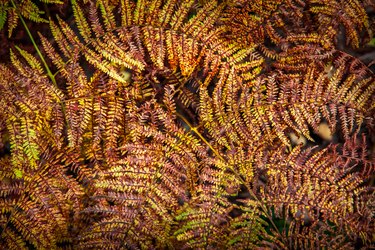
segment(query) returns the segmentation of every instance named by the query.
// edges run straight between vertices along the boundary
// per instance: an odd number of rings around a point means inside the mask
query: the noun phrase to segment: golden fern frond
[[[89,25],[84,17],[82,9],[80,7],[75,0],[71,2],[72,3],[74,15],[76,22],[78,28],[85,42],[89,42],[90,39],[92,35],[90,30]]]
[[[2,229],[2,239],[6,239],[8,243],[14,241],[10,244],[5,244],[10,247],[14,243],[18,247],[22,247],[27,242],[39,248],[49,248],[69,240],[70,236],[67,230],[69,224],[73,225],[73,221],[68,222],[69,214],[75,209],[77,209],[77,201],[80,199],[77,197],[79,188],[74,188],[74,195],[68,190],[78,185],[71,180],[64,185],[61,185],[61,170],[53,170],[51,169],[38,176],[24,176],[24,180],[27,183],[24,188],[24,193],[17,198],[12,205],[8,215],[6,224]],[[49,229],[44,231],[40,231],[40,224]],[[54,175],[56,178],[50,178],[50,175]],[[59,175],[57,171],[60,171]],[[7,207],[10,207],[8,203]],[[4,237],[6,235],[9,237]]]
[[[191,198],[178,212],[176,219],[179,223],[174,234],[178,243],[175,243],[183,248],[196,248],[198,249],[210,247],[231,249],[242,248],[249,248],[262,245],[261,239],[267,238],[264,228],[268,224],[260,217],[262,213],[258,201],[248,197],[239,197],[240,185],[241,181],[229,170],[227,163],[223,163],[222,169],[219,169],[220,163],[216,163],[212,168],[206,167],[201,171],[199,184],[195,186],[196,191]],[[251,175],[251,169],[247,169],[247,173]]]
[[[3,71],[4,79],[2,80],[3,94],[8,97],[3,99],[5,105],[10,108],[3,113],[6,115],[5,119],[11,121],[8,125],[8,129],[15,132],[14,139],[17,137],[24,138],[21,143],[29,159],[33,161],[37,159],[37,148],[39,148],[47,142],[40,144],[43,138],[36,138],[41,135],[48,142],[54,144],[61,144],[61,137],[54,135],[51,129],[49,131],[49,123],[54,123],[43,115],[49,116],[54,110],[55,114],[61,113],[61,107],[60,103],[63,98],[62,92],[49,82],[48,78],[44,74],[39,64],[34,57],[24,51],[19,50],[29,64],[26,64],[17,58],[15,54],[11,53],[13,62],[18,71],[18,76],[7,68],[3,67]],[[34,70],[33,77],[29,74]],[[18,86],[17,91],[14,87]]]
[[[2,245],[10,249],[28,249],[28,244],[42,249],[54,247],[59,244],[66,244],[71,236],[67,226],[76,223],[71,220],[70,216],[72,212],[78,208],[78,202],[81,198],[77,197],[83,192],[81,188],[75,180],[66,175],[64,165],[60,165],[61,159],[55,156],[53,152],[46,151],[39,153],[38,159],[30,159],[33,152],[27,152],[31,146],[24,143],[22,146],[29,162],[16,162],[10,160],[4,161],[9,158],[3,158],[1,163],[8,163],[8,166],[1,164],[1,205],[2,209],[1,238]],[[40,225],[41,225],[49,230],[40,232]],[[19,127],[21,131],[25,121],[21,120]],[[16,156],[17,151],[15,149],[12,153],[12,158]],[[29,133],[28,135],[19,134],[23,137],[30,137]],[[8,133],[12,136],[11,128]]]
[[[233,175],[227,171],[227,165],[223,162],[217,162],[206,159],[207,165],[203,167],[198,176],[199,181],[195,188],[195,192],[191,195],[191,199],[180,209],[176,215],[176,220],[179,222],[174,233],[176,239],[183,248],[204,248],[211,247],[222,248],[226,246],[229,234],[228,226],[231,221],[231,213],[235,208],[231,203],[227,197],[238,190],[239,184]]]
[[[181,11],[181,15],[176,14],[169,20],[175,24],[169,30],[162,26],[157,28],[148,26],[142,27],[135,26],[131,28],[123,27],[114,31],[114,23],[110,8],[102,4],[100,8],[103,16],[107,33],[96,32],[97,39],[84,45],[74,38],[74,32],[60,20],[61,31],[54,31],[56,35],[64,33],[66,37],[61,41],[69,41],[75,47],[80,48],[88,61],[118,81],[127,83],[120,74],[120,68],[125,67],[136,72],[143,71],[146,60],[150,59],[153,66],[151,72],[168,68],[172,71],[180,70],[183,76],[189,76],[196,68],[204,54],[208,50],[213,50],[203,59],[203,63],[208,68],[203,70],[208,73],[221,58],[227,57],[227,63],[207,78],[208,80],[214,78],[217,71],[217,77],[224,78],[224,75],[230,75],[228,79],[223,82],[224,87],[231,82],[235,74],[243,74],[247,81],[253,79],[263,60],[256,58],[251,50],[244,50],[234,45],[225,46],[226,42],[220,38],[221,31],[220,27],[210,31],[210,39],[200,36],[207,26],[211,27],[218,19],[223,7],[211,2],[204,11],[200,11],[182,27],[178,20],[185,20],[190,7],[179,6],[176,12]],[[82,36],[88,38],[88,32],[87,23],[80,14],[80,8],[74,3],[75,10]],[[96,8],[92,8],[92,28],[95,32],[98,25]],[[235,141],[239,141],[234,132],[229,136]],[[222,119],[220,125],[229,124],[227,120]],[[242,62],[247,58],[252,59],[252,63]],[[181,88],[180,93],[190,93]],[[173,5],[173,3],[167,3],[164,7],[168,9],[169,4]],[[168,63],[165,61],[168,53]],[[139,9],[135,12],[144,12]],[[61,40],[60,36],[54,37]],[[212,57],[217,57],[214,62]],[[186,5],[191,6],[190,2]]]
[[[288,223],[288,227],[287,231],[288,237],[284,237],[288,239],[285,243],[279,240],[275,239],[272,243],[268,243],[268,246],[278,249],[307,249],[318,248],[341,249],[352,249],[353,245],[349,242],[348,242],[346,238],[341,235],[336,236],[338,232],[334,230],[337,228],[329,224],[318,223],[314,223],[309,227],[304,226],[303,222],[299,221],[293,221]],[[320,237],[316,237],[317,234]]]
[[[197,159],[204,150],[198,142],[186,134],[173,117],[175,110],[172,98],[172,90],[165,90],[165,111],[152,99],[138,107],[133,101],[127,104],[127,109],[137,109],[136,116],[133,121],[129,121],[128,127],[132,129],[127,136],[121,146],[109,148],[111,154],[119,154],[117,161],[109,162],[110,167],[99,172],[99,177],[95,182],[96,192],[93,197],[97,204],[90,208],[85,209],[86,213],[103,213],[102,218],[82,233],[82,246],[92,246],[103,244],[111,234],[112,241],[107,246],[111,248],[138,246],[145,248],[156,246],[163,248],[171,244],[169,237],[173,223],[173,218],[179,206],[187,200],[186,192],[194,192],[194,186],[196,175]],[[117,159],[113,157],[106,156],[107,161]],[[159,130],[160,125],[164,127],[163,132]],[[98,241],[99,236],[103,237],[103,241]],[[106,208],[110,203],[111,209]],[[114,120],[113,123],[120,123]]]
[[[44,14],[45,14],[33,1],[29,0],[24,1],[12,0],[5,0],[0,3],[0,30],[3,29],[8,15],[8,36],[11,37],[14,29],[18,23],[19,15],[37,23],[44,22],[49,22],[45,19]],[[44,0],[43,2],[50,4],[60,4],[60,5],[64,3],[64,1],[56,0]]]
[[[83,135],[90,121],[92,113],[92,100],[90,99],[80,98],[79,100],[67,101],[66,108],[67,121],[69,125],[69,128],[67,132],[68,139],[71,146],[74,147],[80,145],[83,139],[84,139]]]

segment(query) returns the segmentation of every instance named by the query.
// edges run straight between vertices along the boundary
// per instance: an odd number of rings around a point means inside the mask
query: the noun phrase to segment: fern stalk
[[[41,59],[46,70],[48,75],[56,88],[58,88],[55,78],[52,73],[40,50],[39,49],[25,21],[20,13],[17,12],[18,15],[33,45],[36,50],[37,53],[40,58]],[[17,10],[17,5],[13,2],[15,1],[11,0],[11,2],[14,8]]]

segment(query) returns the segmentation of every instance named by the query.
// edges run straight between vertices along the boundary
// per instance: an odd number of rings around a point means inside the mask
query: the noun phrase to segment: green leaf
[[[17,179],[21,179],[23,175],[23,174],[22,170],[18,169],[14,169],[13,171]]]
[[[373,46],[375,46],[375,37],[373,38],[372,38],[368,44],[368,45]]]
[[[0,6],[0,30],[2,30],[4,26],[6,19],[6,10],[7,6],[4,6],[3,3]]]

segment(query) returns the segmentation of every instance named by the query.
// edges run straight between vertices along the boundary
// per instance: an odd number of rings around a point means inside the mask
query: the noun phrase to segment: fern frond
[[[182,212],[176,217],[177,221],[180,221],[181,228],[176,231],[175,235],[178,241],[184,242],[183,248],[204,248],[208,246],[217,247],[224,247],[225,238],[221,232],[222,226],[226,224],[228,219],[226,215],[228,212],[227,208],[221,204],[217,204],[209,201],[204,201],[196,205],[189,204],[189,208]],[[218,203],[223,202],[218,200]]]
[[[44,22],[48,22],[44,17],[44,11],[41,11],[37,5],[33,1],[29,0],[25,1],[10,0],[6,0],[1,2],[0,9],[0,16],[1,14],[0,23],[0,30],[3,28],[6,21],[8,22],[8,36],[11,37],[14,29],[18,23],[19,15],[37,23]],[[43,2],[50,4],[63,4],[63,1],[57,0],[46,0]],[[8,16],[8,21],[7,19]]]
[[[310,136],[309,127],[317,132],[319,124],[325,119],[329,122],[330,128],[335,131],[338,118],[344,135],[346,139],[362,125],[360,121],[364,121],[365,117],[371,118],[373,111],[371,107],[369,96],[373,94],[373,90],[374,86],[372,77],[363,78],[356,75],[348,75],[343,78],[342,73],[347,71],[344,70],[345,66],[341,65],[333,76],[328,78],[323,71],[310,65],[310,69],[306,74],[302,83],[298,75],[291,81],[289,86],[284,81],[282,89],[277,89],[275,83],[283,80],[272,77],[267,80],[265,93],[262,89],[262,82],[258,83],[260,93],[254,88],[255,92],[244,99],[240,106],[248,110],[254,110],[254,114],[251,114],[247,111],[242,112],[249,117],[253,117],[254,123],[260,130],[269,135],[270,127],[274,127],[279,139],[286,143],[287,141],[287,129],[292,128],[298,133],[303,135],[311,140]],[[256,103],[250,100],[259,96],[263,97]],[[367,97],[363,100],[359,99],[362,95]],[[355,119],[358,124],[353,124]],[[256,129],[252,125],[251,130]]]
[[[335,22],[332,21],[333,18],[337,18],[339,23],[341,23],[345,28],[347,40],[354,47],[358,47],[360,43],[359,34],[362,30],[368,28],[368,18],[366,14],[365,10],[361,1],[352,0],[343,2],[341,1],[335,1],[331,3],[327,2],[322,3],[314,0],[311,3],[310,11],[318,15],[321,19],[323,21],[321,25],[329,22],[333,29],[337,30],[333,27],[337,26],[337,21]],[[346,15],[337,15],[337,10],[342,10]],[[328,27],[324,27],[326,29]]]
[[[170,99],[166,97],[165,101],[170,111],[165,114],[159,106],[150,102],[144,104],[138,108],[137,123],[133,123],[138,133],[137,135],[130,132],[129,137],[136,136],[137,140],[133,143],[131,139],[120,147],[115,145],[108,149],[111,154],[119,153],[122,157],[114,158],[107,154],[106,159],[113,162],[108,169],[101,173],[96,183],[97,192],[94,197],[98,204],[95,208],[87,209],[87,213],[94,211],[103,211],[105,216],[90,229],[82,235],[83,239],[82,244],[94,245],[98,233],[106,239],[110,235],[116,235],[110,246],[114,248],[123,244],[135,244],[142,247],[151,247],[153,239],[156,240],[156,245],[162,247],[169,243],[168,237],[173,215],[176,211],[179,203],[186,201],[185,186],[189,183],[193,183],[195,164],[196,153],[202,148],[198,145],[192,146],[196,142],[183,138],[178,139],[178,134],[184,135],[182,128],[177,128],[170,116],[174,106],[166,101]],[[113,203],[114,212],[107,212],[106,205],[107,201]],[[158,126],[164,123],[165,131],[171,131],[165,134],[158,132]],[[152,222],[147,220],[155,216],[159,219]],[[109,117],[120,112],[116,112],[108,111]],[[136,232],[146,232],[140,234]],[[116,233],[122,231],[122,234]]]
[[[25,242],[40,248],[48,248],[54,246],[60,242],[65,242],[68,237],[68,233],[66,225],[71,223],[67,220],[70,212],[77,208],[78,195],[81,191],[76,182],[65,175],[63,167],[58,168],[56,165],[59,159],[55,158],[52,163],[50,160],[51,155],[42,155],[46,161],[46,165],[40,165],[39,173],[36,176],[31,173],[26,173],[22,178],[24,183],[23,188],[23,193],[14,201],[8,214],[6,224],[2,226],[2,238],[7,240],[7,246],[16,246],[19,248],[25,247]],[[49,229],[45,231],[40,232],[40,224]],[[15,199],[11,195],[8,199]],[[55,167],[49,165],[54,163]]]
[[[89,42],[89,41],[91,37],[91,32],[88,24],[83,14],[83,12],[82,10],[75,0],[72,1],[73,10],[76,22],[79,29],[80,33],[84,39],[85,42]]]
[[[262,214],[259,210],[259,208],[255,202],[250,200],[245,200],[247,201],[241,203],[238,208],[241,213],[230,221],[229,231],[229,235],[227,243],[227,247],[230,249],[249,249],[258,247],[262,237],[266,238],[266,232],[264,228],[268,224],[258,215]]]
[[[317,234],[330,238],[323,241],[334,246],[335,236],[342,233],[349,237],[357,231],[361,231],[366,232],[368,224],[362,224],[361,221],[365,221],[369,213],[364,211],[358,207],[357,203],[361,198],[365,197],[366,190],[361,188],[363,181],[359,176],[361,171],[352,172],[351,164],[347,164],[345,160],[333,160],[329,157],[325,157],[332,148],[327,148],[316,153],[309,152],[310,150],[304,152],[298,147],[293,150],[290,154],[286,155],[281,150],[271,158],[270,166],[277,166],[285,165],[281,168],[267,168],[267,181],[271,185],[261,189],[262,194],[266,196],[267,204],[274,207],[276,216],[286,221],[291,217],[293,224],[289,225],[289,229],[297,230],[296,235],[289,231],[288,240],[296,240],[294,237],[303,237],[300,230],[311,235]],[[304,242],[303,240],[295,242],[301,247],[307,247],[315,244],[316,238],[311,238]],[[339,233],[337,230],[335,234],[330,233],[332,227],[343,231]],[[320,233],[314,230],[319,230],[326,227],[328,231],[324,233]],[[342,239],[346,244],[348,239]],[[358,209],[364,212],[357,213]],[[280,164],[279,159],[284,163]]]

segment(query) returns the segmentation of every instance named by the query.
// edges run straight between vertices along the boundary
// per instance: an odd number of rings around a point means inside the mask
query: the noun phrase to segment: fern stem
[[[221,156],[217,150],[213,148],[213,147],[203,136],[198,130],[189,123],[185,117],[180,114],[176,112],[176,114],[179,118],[183,120],[183,122],[187,124],[191,131],[192,131],[208,146],[214,153],[218,158],[224,162],[225,162],[224,158]]]
[[[17,12],[17,14],[21,21],[36,51],[38,55],[42,61],[49,77],[53,83],[56,88],[57,88],[57,84],[55,78],[50,69],[36,43],[25,21],[22,16],[23,15],[20,15],[18,11]],[[15,4],[13,0],[11,0],[11,2],[14,8],[17,10],[17,9],[17,5]]]

